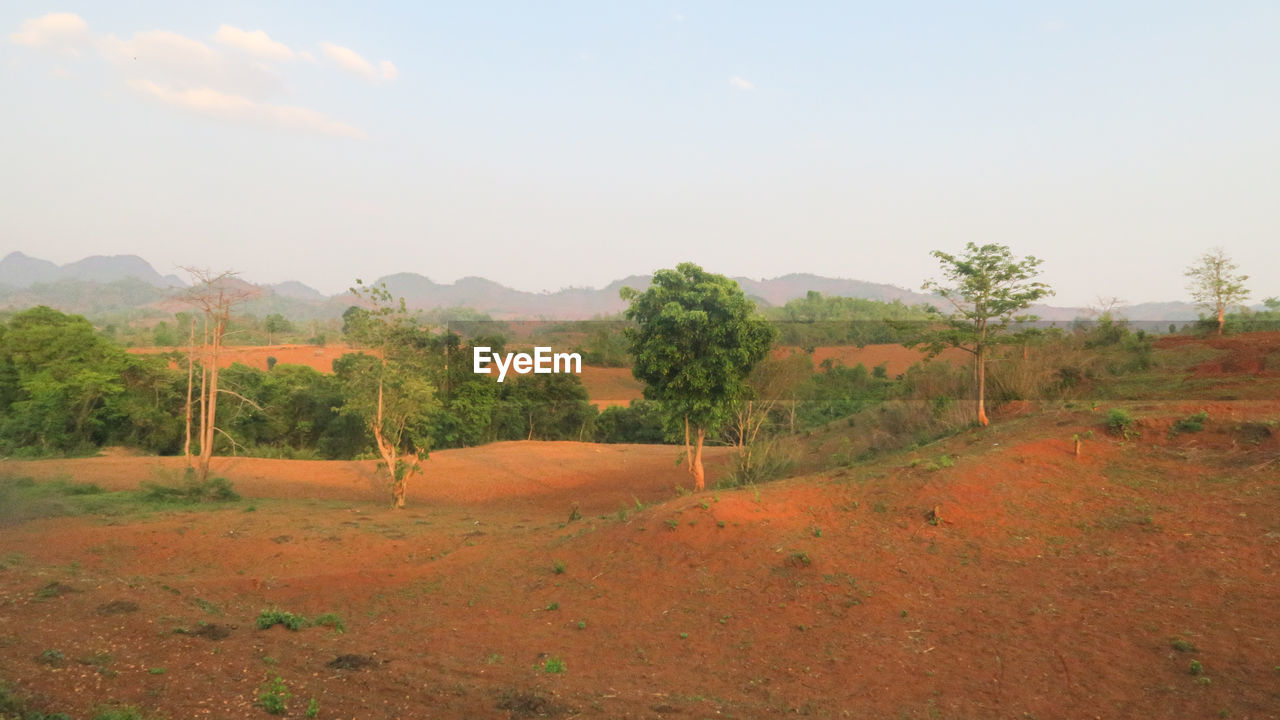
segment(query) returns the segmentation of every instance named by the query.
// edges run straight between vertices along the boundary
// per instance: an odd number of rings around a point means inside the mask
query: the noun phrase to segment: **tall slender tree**
[[[1049,286],[1035,280],[1042,261],[1032,256],[1019,260],[1008,247],[996,244],[979,245],[969,242],[963,254],[956,255],[935,251],[930,254],[939,260],[946,279],[925,281],[922,289],[934,292],[950,303],[952,309],[948,314],[934,308],[944,321],[943,326],[933,328],[906,344],[913,346],[926,346],[934,355],[947,347],[961,348],[973,354],[976,391],[976,421],[983,426],[990,424],[985,408],[986,364],[992,346],[1018,337],[1020,333],[1010,333],[1010,324],[1035,321],[1034,315],[1015,316],[1034,302],[1053,293]]]
[[[431,335],[409,315],[402,297],[395,300],[384,285],[368,286],[358,280],[351,292],[361,298],[366,306],[344,314],[344,331],[350,340],[370,350],[373,355],[346,355],[335,363],[335,372],[348,389],[348,400],[343,410],[357,414],[369,429],[390,479],[393,508],[405,507],[408,477],[421,471],[431,445],[430,413],[437,405],[435,389],[430,380]]]
[[[231,392],[219,387],[221,354],[234,306],[257,296],[259,292],[257,288],[238,279],[237,273],[229,271],[214,273],[207,269],[184,267],[192,279],[192,284],[185,297],[186,301],[202,315],[202,342],[197,352],[194,347],[194,332],[189,350],[193,355],[197,354],[201,372],[198,439],[199,455],[194,466],[198,480],[202,482],[207,479],[215,443],[215,432],[224,432],[217,427],[216,420],[219,392]],[[189,373],[189,389],[187,401],[187,436],[190,437],[192,409],[190,386],[193,379]],[[189,441],[186,446],[188,467],[192,467]]]

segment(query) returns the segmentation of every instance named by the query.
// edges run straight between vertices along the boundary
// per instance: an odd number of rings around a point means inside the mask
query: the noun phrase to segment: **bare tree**
[[[1214,313],[1217,320],[1217,334],[1222,335],[1227,309],[1240,304],[1249,297],[1249,293],[1244,284],[1249,276],[1235,274],[1239,266],[1227,256],[1222,248],[1216,248],[1201,256],[1196,262],[1185,271],[1184,275],[1190,279],[1188,288],[1193,298],[1198,305]]]
[[[192,284],[185,297],[185,301],[199,311],[203,318],[202,342],[198,352],[201,375],[199,403],[198,459],[194,467],[199,482],[207,481],[214,445],[214,432],[223,432],[215,425],[219,387],[220,356],[230,319],[231,307],[259,295],[258,289],[239,280],[236,272],[224,271],[216,274],[207,269],[182,267],[192,277]],[[189,355],[189,387],[186,413],[188,442],[186,448],[188,467],[192,467],[190,443],[192,409],[191,392],[194,372]],[[193,324],[190,347],[191,355],[196,355]]]

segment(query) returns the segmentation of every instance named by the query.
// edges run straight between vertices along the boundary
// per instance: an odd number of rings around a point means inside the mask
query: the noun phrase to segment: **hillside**
[[[804,440],[806,470],[791,480],[694,494],[672,490],[683,478],[672,448],[519,442],[437,453],[411,487],[408,511],[386,510],[370,462],[314,462],[223,458],[217,467],[247,499],[220,509],[132,505],[123,497],[58,491],[60,476],[124,490],[179,467],[177,459],[113,457],[0,464],[0,472],[37,481],[4,484],[6,527],[0,528],[0,598],[6,605],[0,672],[47,709],[83,714],[111,698],[173,717],[198,717],[211,707],[228,716],[255,717],[262,687],[278,676],[291,695],[289,717],[315,702],[326,717],[446,717],[874,717],[933,718],[1083,716],[1276,718],[1280,591],[1280,375],[1266,368],[1280,350],[1280,337],[1257,336],[1225,342],[1177,338],[1159,347],[1156,367],[1098,395],[1123,391],[1124,400],[1006,406],[991,427],[848,466],[826,464],[827,448],[852,431],[840,422]],[[258,629],[254,621],[265,607],[314,617],[336,612],[343,626]],[[1107,435],[1103,418],[1115,407],[1135,418],[1129,438]],[[1176,423],[1205,410],[1201,428],[1174,431]],[[712,480],[723,476],[724,451],[716,451]],[[1083,456],[1073,455],[1072,436],[1086,437]],[[1240,363],[1261,356],[1261,370]]]

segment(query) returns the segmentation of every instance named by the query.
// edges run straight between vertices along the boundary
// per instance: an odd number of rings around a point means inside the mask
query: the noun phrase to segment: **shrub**
[[[257,702],[268,714],[281,715],[287,711],[287,701],[291,697],[282,678],[277,676],[263,685],[258,694]]]
[[[293,631],[299,630],[308,624],[306,617],[277,609],[264,609],[257,618],[257,627],[264,630],[280,624]]]
[[[1135,421],[1125,410],[1117,408],[1112,408],[1108,413],[1105,425],[1107,433],[1113,436],[1129,439],[1137,435],[1135,428],[1134,430]]]
[[[1208,417],[1207,411],[1202,411],[1187,418],[1180,419],[1173,424],[1171,431],[1171,435],[1176,435],[1180,433],[1190,433],[1199,432],[1203,430],[1204,423]]]

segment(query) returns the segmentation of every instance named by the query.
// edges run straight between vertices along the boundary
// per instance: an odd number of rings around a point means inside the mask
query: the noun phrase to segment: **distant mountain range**
[[[178,297],[188,285],[176,275],[161,275],[146,261],[135,255],[93,256],[61,266],[14,251],[0,261],[0,308],[16,309],[42,304],[94,317],[113,312],[135,315],[168,315],[176,310]],[[570,288],[551,293],[536,293],[512,289],[484,278],[468,277],[445,285],[415,273],[398,273],[381,278],[393,295],[405,298],[407,306],[416,309],[470,308],[498,319],[538,319],[561,320],[584,319],[621,312],[626,305],[618,295],[621,287],[645,288],[651,277],[638,274],[618,280],[600,289]],[[806,274],[792,274],[770,279],[735,278],[746,294],[762,306],[779,306],[812,290],[829,295],[918,304],[939,302],[935,297],[884,284]],[[328,296],[300,282],[291,281],[259,286],[263,295],[244,306],[243,311],[260,316],[277,312],[297,320],[336,318],[355,300],[349,293]],[[1182,322],[1198,318],[1196,307],[1186,302],[1142,303],[1121,308],[1118,312],[1132,321]],[[1086,309],[1038,305],[1029,310],[1044,320],[1068,321],[1087,315]]]

